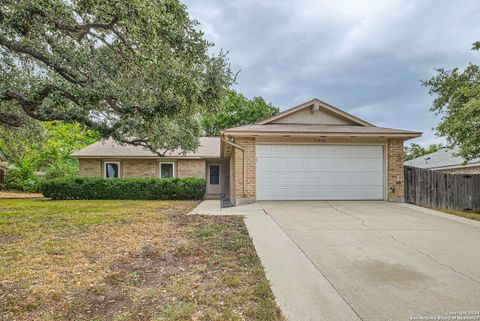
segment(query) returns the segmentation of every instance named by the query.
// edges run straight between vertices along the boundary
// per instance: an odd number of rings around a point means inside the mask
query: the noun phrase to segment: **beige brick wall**
[[[155,178],[159,177],[159,165],[160,161],[157,159],[125,159],[121,160],[111,160],[112,161],[119,161],[121,164],[121,177],[126,178]],[[165,162],[175,162],[176,177],[185,177],[206,178],[206,160],[165,160]],[[103,163],[110,160],[80,159],[79,162],[79,172],[80,176],[92,176],[103,177]]]
[[[146,159],[140,160],[132,160],[128,159],[122,161],[122,166],[121,170],[123,178],[152,178],[159,177],[159,164],[158,160],[150,160]]]
[[[404,156],[403,141],[398,139],[389,139],[387,147],[387,187],[387,198],[389,201],[400,202],[404,202],[404,170],[403,166],[404,160]]]
[[[236,204],[236,182],[235,161],[235,156],[236,150],[234,147],[231,152],[230,158],[229,161],[230,181],[229,180],[230,187],[229,189],[230,193],[229,198],[230,196],[230,201],[234,204]]]
[[[82,176],[88,176],[101,177],[102,175],[102,164],[101,160],[89,159],[80,159],[79,162],[79,175]]]
[[[246,175],[245,174],[246,182],[245,190],[244,191],[243,176],[244,167],[243,164],[243,152],[237,149],[232,157],[234,157],[234,163],[233,165],[235,169],[234,188],[232,193],[235,203],[239,204],[243,202],[250,202],[255,200],[256,192],[256,157],[255,138],[236,138],[235,143],[241,146],[245,149]]]
[[[206,161],[204,160],[178,160],[177,163],[177,176],[180,177],[192,177],[204,179],[206,178]]]

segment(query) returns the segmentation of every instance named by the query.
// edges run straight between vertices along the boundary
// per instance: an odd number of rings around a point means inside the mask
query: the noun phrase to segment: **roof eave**
[[[218,155],[204,156],[172,156],[168,155],[164,156],[146,156],[124,155],[73,155],[73,154],[68,157],[78,159],[192,159],[190,160],[199,159],[219,159],[222,157]]]
[[[290,136],[313,137],[323,136],[342,137],[350,137],[354,136],[361,137],[386,137],[393,138],[397,137],[402,138],[408,138],[408,139],[420,137],[423,134],[420,132],[396,133],[366,133],[344,132],[339,132],[335,133],[329,132],[293,132],[285,131],[281,132],[277,131],[225,131],[223,135],[230,136]]]

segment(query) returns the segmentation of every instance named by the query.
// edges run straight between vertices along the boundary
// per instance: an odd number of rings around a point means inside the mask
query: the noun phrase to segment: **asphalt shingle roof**
[[[260,124],[246,125],[226,130],[225,133],[250,132],[260,132],[267,133],[265,132],[280,133],[284,132],[299,133],[319,133],[358,134],[401,134],[406,135],[404,134],[420,135],[419,132],[373,126],[345,125],[314,124],[281,124],[273,123],[271,124]]]
[[[111,139],[106,140],[100,141],[90,145],[79,151],[72,153],[71,157],[77,158],[114,157],[160,157],[151,151],[140,146],[126,145],[122,145]],[[200,146],[197,151],[184,154],[180,151],[167,152],[164,157],[183,158],[220,158],[220,137],[200,137]]]
[[[458,148],[449,149],[443,148],[436,152],[419,157],[405,162],[404,165],[409,166],[423,168],[428,169],[448,167],[456,166],[460,166],[464,165],[464,159],[459,156],[454,155],[458,152]],[[480,158],[478,158],[468,162],[467,164],[474,164],[478,163],[480,166]]]

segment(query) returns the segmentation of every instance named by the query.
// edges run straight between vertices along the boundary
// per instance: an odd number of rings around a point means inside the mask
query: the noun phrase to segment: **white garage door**
[[[257,162],[256,166],[257,178],[257,200],[379,200],[384,198],[384,179],[383,146],[350,146],[286,145],[282,144],[270,145],[258,144],[256,148]]]

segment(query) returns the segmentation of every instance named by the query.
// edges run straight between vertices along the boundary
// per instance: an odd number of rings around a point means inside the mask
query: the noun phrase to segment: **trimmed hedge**
[[[63,178],[47,180],[40,183],[40,192],[46,197],[57,200],[80,199],[78,200],[97,199],[136,200],[194,200],[203,199],[205,194],[206,182],[204,179],[189,178],[170,178],[166,179],[150,178],[112,179],[93,177],[73,177],[68,178]]]

